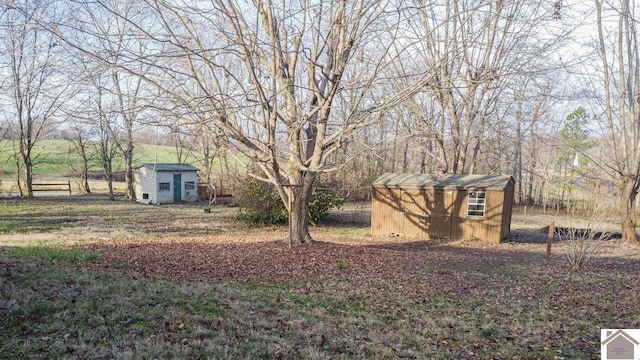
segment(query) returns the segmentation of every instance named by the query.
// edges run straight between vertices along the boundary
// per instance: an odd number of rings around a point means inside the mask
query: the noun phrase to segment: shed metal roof
[[[510,181],[514,181],[512,177],[508,175],[477,175],[425,174],[389,173],[385,173],[373,182],[373,186],[415,187],[430,188],[444,188],[467,189],[504,189]]]
[[[198,169],[190,164],[184,163],[144,163],[136,168],[147,167],[151,169],[155,169],[157,171],[197,171]]]

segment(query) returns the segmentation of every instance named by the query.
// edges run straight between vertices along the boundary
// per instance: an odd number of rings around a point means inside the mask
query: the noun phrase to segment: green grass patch
[[[37,179],[39,175],[55,175],[64,176],[70,173],[72,169],[79,169],[82,165],[81,157],[70,140],[39,140],[34,147],[32,155],[34,173]],[[179,161],[175,146],[167,146],[147,144],[135,144],[133,164],[140,164],[149,162],[168,163],[175,163]],[[14,152],[11,140],[0,140],[0,154],[7,155],[0,158],[0,175],[7,177],[12,177],[16,171],[15,163],[10,156]],[[199,166],[202,162],[202,154],[197,151],[182,149],[182,161]],[[89,163],[90,171],[99,173],[103,171],[96,155],[96,144],[89,143],[90,159]],[[124,162],[121,158],[115,157],[112,169],[116,172],[124,171]],[[227,162],[231,168],[238,168],[237,161],[232,157],[228,157]],[[224,167],[217,161],[213,166],[220,171]]]
[[[98,258],[99,254],[85,249],[73,248],[65,248],[49,246],[35,245],[30,245],[23,247],[12,247],[8,248],[8,254],[15,258],[29,260],[38,260],[61,261],[77,262],[90,261]]]
[[[17,216],[15,216],[5,221],[7,222],[0,226],[0,233],[23,233],[46,232],[63,229],[64,225],[56,220],[50,220],[46,218],[34,219],[32,221],[21,219]]]
[[[63,175],[69,173],[71,168],[80,168],[82,161],[71,141],[65,140],[41,140],[36,143],[33,151],[34,167],[35,174],[54,174]],[[134,162],[136,163],[153,162],[157,160],[159,162],[177,162],[177,156],[175,147],[169,146],[159,146],[144,144],[135,145]],[[15,173],[15,163],[8,161],[0,161],[0,174],[6,175]],[[0,153],[9,154],[13,152],[10,140],[0,140]],[[102,169],[95,155],[90,162],[90,169],[101,173]],[[114,171],[120,171],[124,170],[124,163],[119,158],[114,161]],[[187,154],[187,162],[197,162],[200,154]],[[90,143],[90,152],[95,150]]]

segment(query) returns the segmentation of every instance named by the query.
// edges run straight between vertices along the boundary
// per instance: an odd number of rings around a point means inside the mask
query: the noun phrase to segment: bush
[[[234,194],[235,199],[241,208],[238,218],[248,224],[286,224],[288,217],[286,209],[272,185],[249,177],[240,179],[237,191]]]
[[[277,192],[271,184],[262,182],[249,177],[240,180],[239,188],[235,195],[237,201],[241,208],[241,212],[238,216],[239,219],[249,224],[280,224],[285,225],[288,221],[288,213]],[[309,217],[311,225],[315,225],[328,216],[330,210],[343,204],[344,199],[338,195],[333,184],[328,184],[314,189],[309,204]]]
[[[569,244],[568,251],[566,255],[570,264],[575,267],[581,267],[591,260],[592,257],[598,253],[602,246],[603,241],[607,236],[605,233],[599,232],[591,228],[585,229],[570,228],[559,231],[559,236],[561,240]]]
[[[344,202],[344,198],[338,195],[338,193],[336,184],[331,183],[314,189],[309,203],[309,220],[312,225],[317,225],[322,220],[326,219],[329,214],[329,211],[333,208],[340,207]]]
[[[591,214],[582,226],[571,225],[564,228],[557,228],[556,232],[559,236],[560,240],[568,245],[567,259],[572,266],[577,267],[581,267],[591,260],[600,250],[604,242],[612,236],[610,232],[596,230],[605,228],[605,222],[599,219],[603,214]]]

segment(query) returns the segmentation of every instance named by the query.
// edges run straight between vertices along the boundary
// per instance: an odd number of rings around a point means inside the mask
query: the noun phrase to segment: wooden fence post
[[[546,251],[545,260],[545,265],[549,265],[550,261],[551,250],[553,239],[555,228],[555,221],[551,221],[549,226],[549,230],[548,234]]]

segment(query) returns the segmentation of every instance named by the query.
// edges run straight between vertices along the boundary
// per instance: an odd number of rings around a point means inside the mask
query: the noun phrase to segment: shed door
[[[425,236],[432,238],[446,239],[451,238],[452,232],[452,218],[453,196],[453,191],[451,190],[435,189],[437,190],[431,190],[431,194],[433,194],[433,201],[431,206],[429,206],[430,211],[429,216],[429,226],[427,229]]]
[[[415,236],[436,239],[443,239],[451,237],[452,225],[452,210],[453,192],[449,190],[417,189],[407,189],[403,191],[402,202],[402,210],[404,217],[403,234],[409,236]]]
[[[181,174],[174,174],[173,177],[173,182],[174,198],[174,202],[180,202],[181,200],[181,191],[182,189]]]

